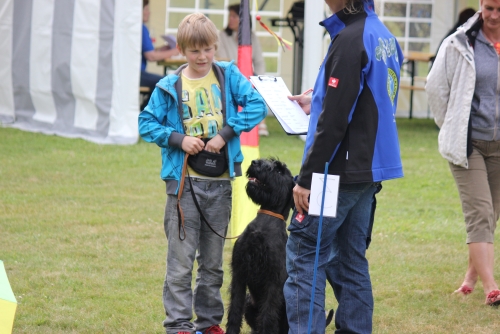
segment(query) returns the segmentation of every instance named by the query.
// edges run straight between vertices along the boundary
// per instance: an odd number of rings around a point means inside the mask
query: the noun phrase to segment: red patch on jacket
[[[328,86],[335,88],[337,88],[339,81],[339,79],[338,78],[330,77],[328,82]]]

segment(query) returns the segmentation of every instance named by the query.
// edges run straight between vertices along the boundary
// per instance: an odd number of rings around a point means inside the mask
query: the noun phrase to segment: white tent
[[[2,0],[0,4],[0,87],[0,124],[25,130],[76,138],[81,138],[98,143],[132,144],[138,141],[137,121],[142,7],[139,0]],[[302,86],[304,90],[313,86],[319,65],[325,53],[322,28],[318,24],[324,17],[324,12],[318,9],[325,5],[323,0],[307,0],[306,4],[304,60]],[[432,3],[431,50],[435,51],[442,37],[454,23],[460,7],[472,1],[466,0],[376,0],[376,2],[397,3]],[[428,117],[425,92],[415,92],[413,105],[415,117]],[[398,105],[400,116],[408,115],[408,91],[401,93]]]
[[[142,2],[134,0],[2,0],[0,4],[0,81],[0,123],[4,126],[9,126],[25,130],[74,138],[82,138],[96,143],[115,144],[132,144],[138,141],[137,118],[138,111],[142,9]]]

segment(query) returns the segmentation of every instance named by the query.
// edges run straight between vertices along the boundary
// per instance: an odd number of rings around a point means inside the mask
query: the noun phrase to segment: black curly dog
[[[253,160],[246,174],[248,178],[246,189],[247,194],[253,202],[260,206],[260,210],[255,218],[246,228],[236,241],[233,250],[231,263],[232,279],[230,286],[230,301],[226,334],[239,334],[241,329],[243,316],[252,330],[252,334],[284,334],[288,333],[288,328],[283,290],[283,286],[287,278],[287,274],[285,265],[287,236],[286,227],[286,222],[293,204],[292,192],[294,185],[293,177],[285,164],[275,159]],[[247,287],[249,292],[247,296]]]

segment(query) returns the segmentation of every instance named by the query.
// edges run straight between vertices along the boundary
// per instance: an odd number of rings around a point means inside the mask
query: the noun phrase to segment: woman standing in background
[[[216,55],[217,59],[230,60],[235,60],[236,63],[238,59],[238,37],[239,21],[240,4],[233,4],[228,6],[229,16],[227,28],[219,32],[219,43]],[[258,38],[252,30],[251,34],[252,52],[252,62],[254,75],[261,75],[265,73],[265,65],[260,44]],[[264,119],[259,125],[259,135],[264,136],[268,136],[269,134]]]
[[[480,0],[481,11],[477,13],[453,34],[443,41],[427,79],[426,90],[430,108],[440,129],[438,142],[441,155],[448,160],[451,172],[456,182],[462,206],[466,227],[469,258],[468,268],[461,286],[454,293],[465,295],[471,294],[479,277],[482,281],[486,305],[500,305],[500,291],[494,277],[494,235],[500,212],[500,64],[500,0]]]

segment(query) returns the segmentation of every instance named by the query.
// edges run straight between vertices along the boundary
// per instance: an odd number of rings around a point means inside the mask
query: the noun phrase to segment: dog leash
[[[187,162],[188,154],[186,153],[184,160],[183,168],[182,170],[181,177],[180,186],[177,198],[177,211],[178,215],[179,233],[179,238],[182,242],[186,237],[186,233],[184,223],[184,216],[180,203],[181,197],[183,192],[184,184]],[[181,229],[185,237],[181,238],[181,234]]]
[[[184,216],[181,208],[180,201],[184,184],[186,173],[187,173],[188,178],[191,188],[191,193],[193,201],[200,215],[201,219],[210,229],[213,233],[220,237],[224,239],[235,239],[240,236],[230,237],[225,237],[216,232],[212,227],[205,217],[201,209],[194,193],[194,189],[192,183],[187,166],[187,159],[189,155],[187,152],[184,159],[184,162],[181,179],[181,184],[178,195],[178,199],[177,203],[179,224],[179,239],[184,240],[186,236],[185,228],[184,223]],[[184,238],[181,238],[181,229],[184,234]]]
[[[186,236],[185,228],[184,223],[184,217],[182,209],[180,204],[180,200],[182,195],[186,173],[192,190],[191,193],[193,200],[202,220],[210,229],[213,233],[220,237],[224,239],[237,239],[240,235],[233,237],[226,237],[222,236],[214,230],[210,224],[205,217],[200,207],[195,195],[192,183],[187,166],[187,159],[189,155],[187,152],[184,159],[184,162],[181,179],[181,183],[178,195],[177,207],[178,211],[179,229],[179,239],[184,240]],[[257,213],[265,214],[279,219],[285,222],[284,216],[280,214],[267,210],[259,209]],[[181,238],[181,229],[184,235],[184,238]]]

